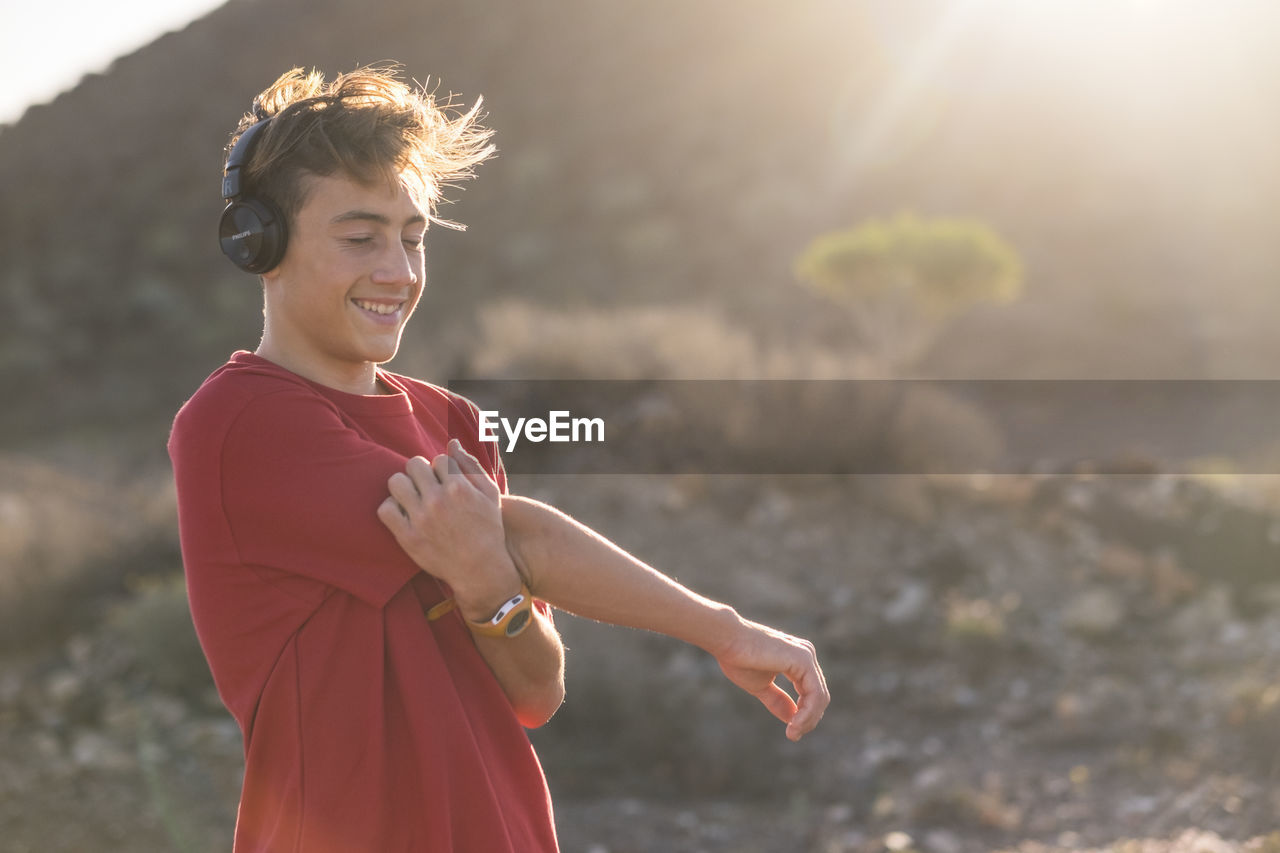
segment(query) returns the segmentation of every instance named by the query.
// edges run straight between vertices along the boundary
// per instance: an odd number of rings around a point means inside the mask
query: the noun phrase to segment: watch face
[[[522,631],[528,622],[530,617],[530,610],[523,610],[512,617],[506,628],[506,636],[513,637]]]

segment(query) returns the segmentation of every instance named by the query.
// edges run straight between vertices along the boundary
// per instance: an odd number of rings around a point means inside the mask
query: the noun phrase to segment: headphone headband
[[[222,195],[225,201],[233,201],[243,194],[242,168],[250,158],[258,137],[270,122],[269,118],[257,122],[242,133],[229,153],[224,170]]]

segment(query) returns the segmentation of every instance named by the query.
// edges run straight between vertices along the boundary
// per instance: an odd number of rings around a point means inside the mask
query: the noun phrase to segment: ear
[[[279,279],[279,274],[280,266],[279,264],[271,270],[270,270],[259,275],[260,280],[264,287],[275,282]]]
[[[273,286],[278,284],[282,277],[282,268],[284,264],[283,257],[280,262],[270,269],[259,274],[259,277],[264,287]]]

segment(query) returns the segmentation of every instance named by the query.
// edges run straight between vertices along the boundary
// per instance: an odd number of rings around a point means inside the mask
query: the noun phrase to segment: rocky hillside
[[[944,377],[1271,377],[1280,361],[1278,268],[1280,103],[1264,84],[1280,71],[1280,13],[1248,0],[1223,1],[1199,26],[1160,26],[1150,40],[1105,41],[1117,19],[1061,33],[1052,52],[1034,27],[999,27],[998,3],[699,0],[388,2],[234,0],[0,131],[0,626],[0,851],[226,851],[241,771],[240,737],[211,690],[186,614],[163,438],[174,409],[234,347],[253,347],[261,316],[256,284],[223,261],[214,245],[222,145],[254,94],[292,64],[334,71],[389,58],[470,102],[483,94],[501,153],[446,212],[472,228],[430,237],[430,290],[397,368],[430,378],[487,374],[480,364],[569,364],[572,378],[739,376],[780,359],[791,376],[839,376],[848,330],[792,286],[791,260],[815,233],[901,210],[981,218],[1019,249],[1030,281],[1022,304],[969,316],[949,331],[923,372]],[[835,701],[820,731],[794,746],[754,701],[725,686],[712,662],[669,641],[560,618],[570,650],[569,702],[535,738],[556,796],[565,853],[976,853],[987,850],[1230,853],[1280,852],[1280,489],[1258,475],[1210,484],[1145,467],[989,477],[525,476],[512,487],[553,501],[696,588],[818,643]],[[928,415],[924,438],[968,440],[947,417]]]
[[[1056,33],[1058,54],[1042,49],[1037,29],[1002,30],[994,3],[967,4],[964,15],[935,0],[885,4],[807,0],[782,6],[757,0],[558,2],[552,6],[504,0],[452,3],[394,0],[372,7],[343,0],[234,0],[217,11],[127,57],[0,133],[0,384],[3,434],[14,441],[90,422],[107,429],[151,416],[162,420],[232,347],[254,345],[258,319],[256,286],[219,257],[214,242],[222,145],[253,94],[295,63],[335,72],[369,60],[400,59],[410,74],[471,99],[484,95],[502,154],[448,212],[473,225],[470,234],[439,233],[431,242],[431,294],[406,359],[440,379],[449,376],[478,305],[495,295],[516,294],[552,306],[666,302],[716,304],[761,338],[844,334],[791,285],[791,261],[814,234],[899,210],[978,217],[1007,236],[1024,258],[1032,285],[1023,306],[975,317],[955,330],[931,365],[937,373],[973,376],[1271,376],[1277,354],[1269,320],[1280,312],[1269,276],[1274,267],[1280,161],[1269,141],[1280,124],[1275,100],[1257,81],[1275,77],[1280,17],[1244,0],[1227,3],[1204,25],[1154,29],[1139,54],[1095,45],[1104,24]],[[1169,57],[1220,57],[1174,94],[1149,84]]]
[[[1232,495],[1175,477],[1066,476],[798,481],[761,478],[549,478],[516,483],[521,490],[552,500],[706,593],[734,602],[743,613],[816,639],[834,698],[820,731],[794,746],[756,703],[724,684],[713,662],[671,641],[559,617],[570,650],[568,701],[552,724],[534,735],[555,793],[565,851],[824,853],[1135,850],[1164,853],[1280,850],[1280,579],[1275,575],[1276,538],[1259,539],[1255,573],[1222,571],[1196,549],[1259,521],[1274,532],[1273,497],[1251,492]],[[226,850],[241,768],[238,732],[210,692],[184,616],[181,586],[154,580],[106,597],[108,618],[85,622],[54,644],[6,659],[0,682],[0,832],[5,850]],[[1153,543],[1141,525],[1189,534]]]

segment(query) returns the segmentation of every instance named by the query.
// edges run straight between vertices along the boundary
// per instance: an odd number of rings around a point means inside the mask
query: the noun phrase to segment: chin
[[[398,352],[399,346],[398,341],[395,346],[371,350],[368,354],[368,361],[372,362],[379,365],[387,363],[394,359]]]

